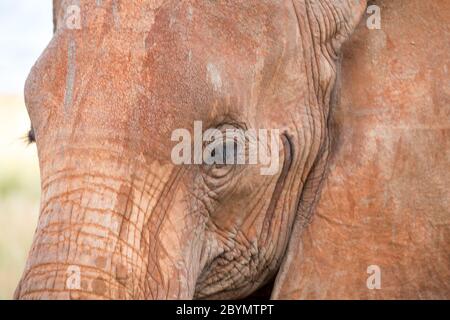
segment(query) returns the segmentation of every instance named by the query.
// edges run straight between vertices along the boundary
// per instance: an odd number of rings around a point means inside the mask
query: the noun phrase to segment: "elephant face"
[[[325,170],[329,147],[327,120],[336,80],[336,65],[340,46],[355,26],[365,5],[358,1],[160,1],[79,1],[80,28],[70,28],[71,1],[55,2],[56,31],[53,39],[31,72],[26,85],[26,101],[39,153],[42,182],[42,199],[39,223],[24,275],[16,293],[16,298],[132,298],[136,299],[189,298],[238,298],[247,296],[275,277],[286,253],[294,224],[307,222]],[[251,130],[276,130],[278,134],[270,144],[261,145],[279,158],[272,174],[261,174],[264,164],[210,164],[202,157],[200,163],[176,163],[173,158],[175,144],[172,134],[181,129],[195,136],[195,123],[201,123],[200,132],[212,129],[224,134],[228,129]],[[226,154],[237,145],[232,138],[209,150],[214,141],[200,141],[212,156],[218,149]]]

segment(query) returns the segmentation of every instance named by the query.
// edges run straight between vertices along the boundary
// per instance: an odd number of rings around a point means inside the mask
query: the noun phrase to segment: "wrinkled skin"
[[[335,146],[353,143],[349,134],[338,140],[345,128],[337,113],[329,114],[333,107],[342,108],[337,95],[341,45],[349,38],[365,10],[365,1],[342,0],[218,1],[80,1],[83,28],[71,31],[65,26],[64,11],[73,1],[55,1],[56,35],[33,69],[27,81],[25,93],[27,106],[36,138],[42,177],[42,199],[39,223],[25,271],[15,295],[22,299],[145,299],[244,298],[275,279],[272,298],[304,298],[314,287],[319,297],[329,297],[335,278],[331,266],[321,262],[336,256],[336,248],[346,248],[338,254],[350,255],[353,244],[338,237],[344,233],[338,227],[328,228],[330,216],[347,214],[346,202],[340,199],[337,209],[333,203],[333,170],[354,169],[343,161],[354,155]],[[172,147],[171,132],[178,128],[192,129],[194,121],[202,121],[204,129],[232,127],[280,129],[280,168],[275,176],[260,176],[259,166],[236,166],[174,165],[170,157]],[[81,267],[81,287],[75,290],[67,288],[69,266]],[[368,263],[355,253],[355,265],[348,269],[364,279],[357,285],[364,286]],[[351,83],[344,69],[342,101],[352,104]],[[307,226],[323,185],[324,195],[318,204],[313,224]],[[375,219],[368,222],[366,232],[372,235],[380,221]],[[440,297],[445,290],[442,286],[434,291]],[[359,192],[359,187],[347,180],[347,184]],[[364,129],[361,125],[357,134],[363,138]],[[312,276],[320,267],[320,277]],[[342,130],[331,130],[333,123]],[[386,209],[378,203],[379,213]],[[313,244],[313,236],[322,241]],[[327,172],[331,175],[322,183]]]
[[[450,38],[450,1],[397,0],[393,1],[380,0],[372,2],[380,6],[382,15],[382,30],[367,30],[364,18],[343,50],[341,98],[331,116],[333,144],[327,177],[312,220],[306,229],[302,226],[293,232],[292,238],[299,241],[292,242],[286,256],[291,257],[282,267],[273,298],[285,299],[450,299],[450,152],[450,53],[450,43],[442,40]],[[371,265],[379,265],[381,273],[381,290],[367,290],[367,268]]]

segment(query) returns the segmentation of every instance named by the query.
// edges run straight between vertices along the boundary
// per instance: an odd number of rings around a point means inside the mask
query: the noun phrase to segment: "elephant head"
[[[308,221],[319,192],[330,149],[330,137],[327,120],[335,97],[341,45],[351,34],[365,9],[366,1],[344,0],[304,0],[198,1],[194,0],[72,1],[55,1],[55,35],[32,70],[26,84],[25,95],[40,160],[42,197],[39,221],[25,270],[15,296],[22,299],[48,298],[75,299],[106,298],[114,299],[237,298],[247,297],[277,277],[286,282],[290,275],[278,273],[281,264],[289,258],[288,243],[297,241],[298,227]],[[278,129],[279,167],[273,175],[261,175],[262,165],[175,164],[172,158],[174,143],[170,137],[179,128],[194,132],[194,122],[201,122],[204,129],[216,129],[223,132],[229,129]],[[223,149],[231,148],[227,141]]]

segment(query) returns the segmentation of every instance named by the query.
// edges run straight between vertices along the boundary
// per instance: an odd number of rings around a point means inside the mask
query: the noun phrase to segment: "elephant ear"
[[[319,78],[319,88],[316,92],[318,100],[322,103],[322,107],[327,111],[336,100],[336,82],[339,59],[342,46],[350,37],[361,19],[367,6],[367,0],[293,0],[295,12],[299,23],[300,35],[309,39],[300,39],[313,53],[314,57],[309,56],[318,63],[318,72],[312,76]],[[321,187],[323,183],[330,152],[330,138],[328,132],[321,144],[318,154],[301,192],[290,240],[274,285],[271,298],[278,299],[293,299],[298,298],[300,281],[297,266],[302,255],[302,243],[303,231],[310,223]],[[335,89],[329,91],[330,87]]]

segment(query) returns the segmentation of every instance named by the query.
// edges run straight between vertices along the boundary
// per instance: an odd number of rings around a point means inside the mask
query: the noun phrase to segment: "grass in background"
[[[39,204],[40,189],[38,159],[35,145],[28,146],[24,137],[29,129],[30,123],[23,100],[19,97],[0,97],[0,299],[11,299],[24,268],[28,252],[37,223]]]

